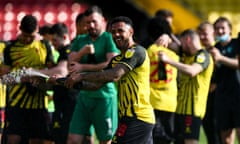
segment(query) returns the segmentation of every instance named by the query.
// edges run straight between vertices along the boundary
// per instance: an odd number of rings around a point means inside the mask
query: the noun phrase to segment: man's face
[[[77,35],[82,34],[86,34],[87,33],[87,29],[86,24],[85,17],[83,18],[79,21],[78,22],[76,25],[76,27]]]
[[[19,38],[18,38],[21,43],[27,45],[32,43],[36,36],[36,32],[31,33],[27,33],[22,31],[20,35],[19,34]]]
[[[114,23],[111,27],[110,31],[112,34],[113,39],[115,42],[117,46],[120,50],[123,50],[128,48],[129,40],[133,35],[133,29],[128,25],[127,25],[123,22],[116,22],[118,23]]]
[[[231,34],[231,30],[227,22],[226,21],[223,21],[216,23],[214,27],[215,29],[215,35],[218,36],[222,36],[226,34],[230,34],[229,35]]]
[[[168,22],[171,27],[173,23],[173,17],[169,16],[167,17],[166,18],[167,23]]]
[[[101,34],[101,32],[105,30],[104,27],[105,29],[105,22],[104,17],[97,13],[94,13],[90,15],[85,17],[85,19],[86,27],[87,31],[91,37],[96,38]]]
[[[208,47],[212,45],[213,44],[215,40],[214,39],[214,29],[210,27],[207,26],[201,30],[198,31],[198,32],[200,39],[201,43],[204,47]]]
[[[58,36],[55,34],[53,34],[52,37],[51,42],[55,49],[57,49],[61,46],[62,46],[64,42],[64,38],[62,38]]]
[[[191,40],[189,36],[184,36],[180,38],[181,43],[182,47],[182,49],[185,54],[190,56],[191,54]]]

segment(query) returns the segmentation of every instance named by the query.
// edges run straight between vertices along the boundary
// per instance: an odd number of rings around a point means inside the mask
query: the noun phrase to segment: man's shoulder
[[[112,39],[112,37],[111,33],[110,33],[106,31],[104,32],[99,36],[103,38],[108,38]]]
[[[6,46],[6,42],[2,41],[0,41],[0,52],[4,52],[3,51]]]
[[[125,55],[129,55],[130,54],[137,58],[144,57],[147,55],[147,50],[142,46],[138,44],[135,45],[131,48],[128,49]]]
[[[145,52],[147,52],[147,50],[141,45],[137,44],[134,46],[136,51]]]
[[[88,37],[90,35],[86,34],[79,34],[81,35],[77,35],[74,39],[75,40],[84,39]]]
[[[82,35],[77,35],[71,42],[72,44],[77,43],[84,41],[86,41],[88,39],[89,35],[87,34],[80,34]]]

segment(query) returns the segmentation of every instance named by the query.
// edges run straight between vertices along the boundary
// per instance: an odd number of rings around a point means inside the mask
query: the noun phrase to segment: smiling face
[[[202,45],[207,48],[207,47],[211,47],[215,42],[214,35],[214,30],[212,26],[210,25],[205,24],[207,25],[204,26],[200,29],[198,29],[198,32],[200,39]]]
[[[230,36],[231,31],[230,27],[229,27],[227,22],[223,21],[216,23],[214,27],[215,27],[215,34],[218,36],[223,36],[221,35],[229,34]]]
[[[115,42],[118,48],[122,51],[124,51],[130,47],[128,46],[131,46],[129,42],[130,42],[130,38],[131,40],[133,35],[133,31],[132,27],[123,22],[117,22],[115,23],[111,26],[110,33],[111,31],[113,39]]]
[[[216,40],[224,44],[225,42],[225,44],[229,42],[230,42],[231,38],[232,28],[232,26],[229,20],[223,17],[219,18],[214,24],[214,26],[215,36]]]

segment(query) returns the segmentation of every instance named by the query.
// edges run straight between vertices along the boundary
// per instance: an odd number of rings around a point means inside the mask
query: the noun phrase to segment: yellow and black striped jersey
[[[0,83],[0,108],[4,108],[6,104],[6,85],[4,85]],[[0,66],[3,62],[3,51],[5,47],[5,42],[0,42]]]
[[[4,51],[4,63],[11,66],[12,69],[19,69],[25,67],[27,68],[30,67],[37,69],[40,69],[45,68],[50,64],[54,63],[52,54],[52,50],[51,47],[46,43],[47,42],[34,40],[31,44],[27,45],[22,44],[16,40],[11,46],[7,46]],[[46,92],[38,88],[33,86],[29,83],[21,83],[23,84],[18,84],[9,86],[8,99],[8,106],[12,107],[16,107],[30,109],[41,109],[45,108],[44,98],[46,94]]]
[[[206,109],[207,97],[208,95],[211,78],[213,72],[214,66],[212,58],[210,54],[205,50],[200,50],[196,55],[192,56],[185,56],[182,58],[182,62],[186,64],[190,64],[197,63],[201,65],[202,65],[203,69],[204,70],[194,77],[181,73],[180,76],[180,81],[179,85],[180,87],[178,93],[178,102],[177,106],[176,113],[180,114],[189,115],[193,115],[202,118],[204,117]]]
[[[126,74],[119,80],[117,84],[118,85],[118,89],[119,105],[118,103],[119,111],[119,116],[120,118],[125,116],[134,117],[135,117],[140,120],[150,123],[155,123],[155,119],[153,109],[150,103],[150,90],[149,79],[150,65],[149,58],[147,54],[145,49],[139,45],[136,45],[136,46],[129,48],[124,55],[122,54],[119,55],[113,58],[111,62],[111,67],[115,67],[113,66],[117,64],[122,64],[128,67],[130,71]]]

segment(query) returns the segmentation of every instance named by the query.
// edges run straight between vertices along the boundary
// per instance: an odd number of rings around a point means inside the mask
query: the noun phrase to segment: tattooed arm
[[[66,80],[65,84],[68,88],[72,88],[77,83],[82,83],[81,89],[88,89],[88,91],[91,87],[97,88],[99,85],[99,89],[105,83],[114,81],[115,82],[119,80],[122,76],[130,71],[128,67],[123,64],[118,64],[113,68],[109,69],[98,72],[82,73],[75,73],[71,74],[69,78]]]

